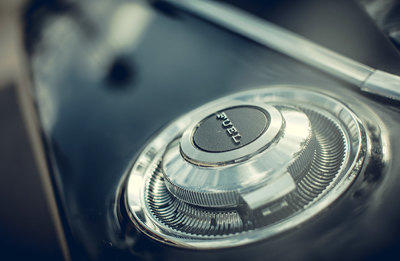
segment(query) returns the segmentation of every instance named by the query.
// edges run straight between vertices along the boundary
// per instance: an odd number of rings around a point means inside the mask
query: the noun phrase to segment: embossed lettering
[[[232,135],[239,132],[237,130],[235,127],[230,127],[232,128],[228,128],[227,131],[230,135]]]
[[[233,125],[229,119],[225,119],[222,123],[223,126],[225,127],[229,127]]]
[[[219,120],[223,119],[223,120],[227,119],[227,115],[223,112],[221,113],[216,115],[217,119]]]
[[[235,144],[239,144],[240,142],[241,136],[239,133],[239,132],[236,127],[233,126],[233,124],[224,112],[217,114],[216,115],[217,120],[222,120],[222,127],[226,129],[227,134],[232,138],[232,140]]]
[[[232,136],[233,141],[237,144],[241,143],[240,142],[241,135],[239,134],[234,135],[236,136]]]

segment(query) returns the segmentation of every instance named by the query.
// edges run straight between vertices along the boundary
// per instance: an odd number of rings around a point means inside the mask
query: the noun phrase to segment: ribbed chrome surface
[[[344,161],[346,146],[344,134],[336,124],[324,116],[312,110],[305,110],[307,114],[310,118],[315,131],[316,149],[311,166],[305,174],[296,181],[297,185],[297,189],[288,198],[289,205],[296,209],[300,209],[302,208],[311,202],[329,185],[337,174]]]
[[[313,128],[313,135],[307,141],[309,149],[304,151],[297,161],[289,167],[290,172],[295,174],[296,184],[296,190],[283,199],[253,213],[249,216],[245,211],[241,212],[234,209],[220,209],[200,207],[180,200],[170,193],[166,186],[172,186],[164,179],[162,169],[159,162],[155,164],[154,171],[148,184],[146,199],[155,218],[172,229],[185,233],[206,236],[216,236],[248,231],[263,226],[267,225],[289,216],[302,209],[316,198],[332,181],[340,169],[344,161],[346,147],[344,134],[334,122],[315,111],[303,108],[298,108],[307,114],[311,121]],[[218,197],[211,195],[205,195],[202,204],[207,201],[218,201]],[[190,192],[179,192],[173,193],[187,193],[181,197],[194,197]],[[218,202],[210,202],[211,205]]]
[[[345,105],[325,95],[305,90],[298,86],[291,88],[280,86],[276,88],[261,89],[235,94],[215,101],[187,114],[173,122],[153,138],[138,157],[131,171],[127,186],[126,200],[128,209],[132,219],[144,233],[162,242],[187,248],[214,249],[242,245],[264,239],[299,226],[325,209],[344,193],[355,178],[362,165],[367,148],[364,128],[356,117]],[[276,122],[270,122],[275,129],[269,137],[263,140],[267,145],[257,144],[254,151],[245,151],[247,145],[230,155],[239,155],[238,161],[229,161],[229,157],[222,157],[225,163],[219,164],[214,158],[211,165],[203,164],[211,157],[200,154],[202,161],[196,166],[196,154],[191,154],[194,158],[186,160],[179,148],[182,136],[190,130],[199,121],[208,115],[207,109],[217,107],[216,112],[231,102],[243,104],[265,104],[266,111],[273,111]],[[166,162],[172,162],[168,167],[178,181],[182,179],[183,185],[190,184],[189,179],[198,181],[202,174],[211,179],[222,173],[226,178],[214,180],[214,183],[204,180],[187,187],[176,185],[176,180],[167,180],[170,176],[165,174]],[[174,160],[179,161],[179,165],[173,164]]]
[[[242,219],[237,210],[224,210],[220,211],[206,208],[196,207],[177,199],[167,190],[159,164],[158,165],[153,174],[149,183],[148,193],[146,197],[152,213],[156,218],[166,225],[176,230],[192,234],[209,236],[218,235],[241,232],[245,229]]]
[[[264,108],[269,115],[280,115],[270,117],[271,124],[261,136],[250,144],[235,151],[244,152],[245,160],[235,161],[235,159],[216,166],[205,162],[198,163],[196,157],[189,159],[182,155],[185,153],[182,143],[186,141],[185,135],[168,146],[162,161],[163,174],[169,191],[176,197],[183,201],[194,205],[206,207],[237,207],[245,201],[251,208],[255,208],[264,203],[259,201],[252,193],[266,186],[285,187],[279,192],[285,194],[295,186],[293,179],[287,171],[297,167],[293,172],[304,169],[304,160],[315,152],[311,123],[306,114],[294,106],[269,105]],[[274,136],[268,137],[268,143],[263,143],[263,137],[269,134],[272,126],[277,125],[275,121],[279,121],[280,131],[274,131]],[[199,151],[215,161],[222,153],[210,153],[201,151],[192,144],[194,151]],[[248,146],[256,145],[260,143],[259,149],[255,151],[248,150]],[[191,126],[186,133],[193,133]],[[214,108],[210,108],[209,112],[215,112]],[[271,196],[271,201],[277,194]],[[218,129],[218,133],[222,132]]]
[[[233,191],[215,192],[214,193],[208,192],[197,191],[195,192],[178,186],[170,181],[164,174],[164,172],[162,172],[164,176],[164,181],[170,193],[172,193],[175,197],[180,199],[185,202],[195,205],[200,206],[212,206],[217,207],[232,206],[236,206],[240,200],[239,195]]]

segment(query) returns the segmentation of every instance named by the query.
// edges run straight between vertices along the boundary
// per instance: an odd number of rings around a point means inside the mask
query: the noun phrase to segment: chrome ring
[[[318,193],[314,199],[296,210],[291,214],[271,223],[267,223],[258,227],[250,228],[210,236],[206,233],[202,234],[186,232],[178,227],[171,226],[157,214],[159,205],[153,205],[149,200],[150,193],[166,193],[171,195],[166,188],[161,171],[160,165],[168,145],[174,140],[185,132],[189,126],[193,125],[193,120],[197,122],[202,119],[193,116],[204,111],[203,107],[186,114],[166,127],[147,144],[135,162],[129,176],[126,192],[126,203],[129,215],[134,223],[147,235],[163,243],[191,249],[214,249],[238,246],[262,240],[296,227],[314,217],[338,199],[350,187],[363,165],[364,159],[368,152],[366,133],[363,126],[355,114],[347,107],[335,99],[320,93],[306,90],[300,86],[291,87],[285,86],[274,87],[237,93],[215,101],[206,107],[217,106],[232,101],[250,103],[287,104],[304,108],[311,111],[328,120],[343,133],[344,149],[343,161],[322,191]],[[209,209],[203,210],[186,205],[187,210],[178,208],[180,215],[185,215],[186,211],[199,211],[208,217],[212,218],[212,214]],[[239,227],[246,226],[230,212],[225,215],[238,223]],[[272,208],[260,208],[262,215],[268,215]],[[180,221],[172,218],[172,222]],[[177,199],[178,204],[184,204]],[[155,194],[156,197],[163,194]]]
[[[247,103],[233,100],[222,104],[216,107],[212,106],[205,108],[204,110],[193,116],[193,122],[182,135],[180,147],[182,154],[189,162],[200,165],[208,166],[217,165],[217,166],[224,165],[231,163],[236,163],[247,159],[265,149],[273,140],[280,131],[282,124],[282,117],[278,110],[277,110],[272,106],[264,104],[252,103]],[[225,152],[213,153],[201,150],[193,143],[192,138],[197,126],[201,123],[202,120],[215,113],[228,108],[236,107],[238,106],[248,106],[261,108],[268,117],[270,124],[263,134],[254,141],[244,147],[234,150]]]

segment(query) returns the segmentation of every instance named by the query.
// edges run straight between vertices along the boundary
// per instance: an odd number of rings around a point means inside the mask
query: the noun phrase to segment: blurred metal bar
[[[383,72],[348,58],[323,47],[285,29],[261,19],[234,7],[218,2],[203,0],[163,0],[166,2],[216,24],[250,39],[272,49],[316,68],[329,74],[361,88],[361,90],[379,95],[396,100],[400,100],[400,77],[396,75]]]
[[[0,118],[1,127],[0,136],[1,149],[0,172],[1,195],[0,206],[3,211],[0,220],[0,242],[4,236],[7,244],[1,244],[2,256],[12,255],[14,259],[28,258],[32,259],[71,260],[69,248],[56,199],[49,167],[46,156],[40,124],[34,101],[28,60],[23,43],[23,30],[24,26],[22,16],[26,0],[14,0],[12,1],[0,1],[0,55],[2,59],[0,66],[0,105],[1,109]],[[3,232],[2,228],[6,228],[7,233]]]

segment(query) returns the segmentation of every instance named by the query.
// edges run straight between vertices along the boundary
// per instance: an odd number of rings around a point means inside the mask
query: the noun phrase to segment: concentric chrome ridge
[[[313,217],[330,205],[348,189],[363,165],[364,157],[368,154],[366,132],[360,121],[346,106],[334,99],[320,93],[306,90],[301,87],[278,86],[234,94],[213,102],[205,106],[214,106],[231,100],[248,103],[253,102],[294,106],[306,113],[310,119],[315,137],[309,140],[309,145],[316,149],[305,152],[314,157],[309,166],[293,165],[291,170],[306,169],[302,174],[295,177],[296,189],[284,197],[254,211],[250,215],[242,208],[210,208],[194,206],[176,198],[168,191],[160,165],[168,144],[181,135],[194,120],[193,113],[201,112],[203,107],[188,113],[169,125],[149,142],[138,157],[132,168],[127,185],[126,194],[126,203],[131,219],[144,233],[161,242],[186,248],[203,249],[214,249],[238,246],[265,239],[296,227]],[[302,154],[298,159],[302,161]]]
[[[166,187],[171,186],[176,189],[176,185],[169,183],[165,177],[161,179],[162,169],[159,162],[152,176],[153,180],[148,185],[152,188],[157,187],[157,197],[150,193],[155,190],[149,188],[147,197],[154,216],[161,222],[172,229],[185,233],[204,236],[212,236],[216,237],[253,230],[263,226],[271,224],[283,217],[287,217],[302,209],[313,201],[332,181],[338,173],[344,161],[345,154],[344,135],[337,124],[325,116],[311,110],[300,108],[308,115],[314,127],[315,138],[307,138],[307,143],[311,147],[298,157],[297,161],[289,167],[292,171],[296,170],[301,171],[302,176],[297,176],[297,189],[281,201],[261,209],[262,214],[255,212],[253,217],[242,216],[240,212],[231,210],[204,208],[194,206],[198,195],[192,200],[185,202],[176,198],[167,191]],[[305,161],[304,157],[312,155],[313,160],[305,165],[295,163]],[[278,212],[274,209],[276,204],[282,204],[286,207]],[[210,198],[206,197],[200,200],[199,205],[204,204]],[[213,196],[214,201],[209,204],[214,206],[217,200],[223,200]],[[190,190],[183,198],[193,196]],[[271,213],[266,217],[266,212]]]
[[[183,132],[180,145],[182,154],[185,159],[197,165],[206,166],[222,166],[246,160],[266,148],[275,138],[281,129],[283,122],[282,116],[277,109],[267,104],[253,102],[249,104],[246,101],[234,100],[228,100],[217,105],[211,106],[203,106],[206,108],[194,115],[192,124],[188,126],[185,132]],[[205,118],[211,115],[211,111],[216,112],[220,111],[228,107],[235,107],[237,106],[248,106],[257,107],[265,112],[270,121],[269,126],[257,139],[258,140],[252,142],[248,145],[239,149],[230,151],[213,154],[201,150],[193,144],[192,137],[198,124]]]
[[[179,143],[173,142],[167,148],[166,152],[163,157],[162,166],[165,179],[167,183],[167,187],[173,195],[186,202],[192,204],[207,207],[232,207],[240,205],[243,198],[242,195],[250,193],[278,181],[282,173],[286,172],[289,166],[297,161],[304,150],[314,150],[310,146],[311,124],[307,116],[301,111],[292,107],[282,107],[279,111],[273,107],[268,105],[267,107],[280,117],[271,117],[272,119],[277,118],[285,124],[278,124],[284,126],[287,131],[273,132],[277,136],[273,137],[268,134],[269,130],[266,131],[267,141],[271,141],[267,148],[255,144],[262,149],[256,154],[250,153],[247,161],[228,165],[217,168],[195,165],[181,157],[179,149]],[[293,180],[288,173],[288,177],[283,182],[294,186]],[[208,153],[217,159],[219,153]],[[223,187],[219,186],[221,182],[225,183]],[[181,140],[186,140],[184,135]],[[248,169],[254,169],[250,173]],[[286,193],[283,189],[281,193]],[[283,146],[285,150],[281,150]],[[253,205],[260,204],[258,202]]]

